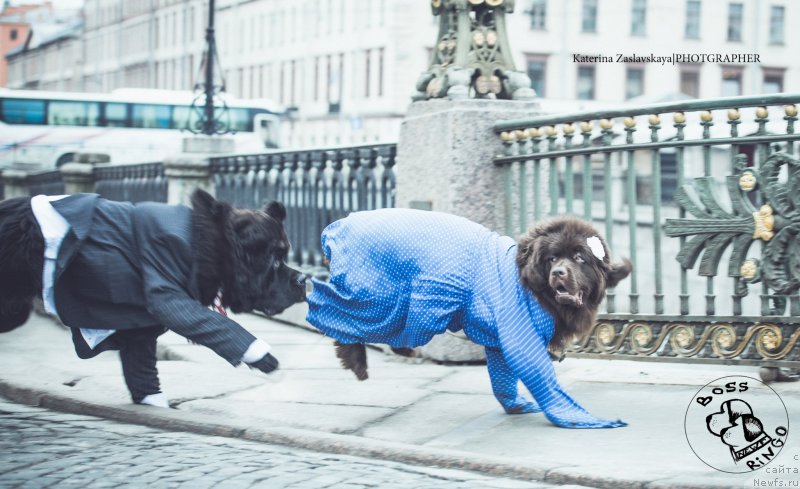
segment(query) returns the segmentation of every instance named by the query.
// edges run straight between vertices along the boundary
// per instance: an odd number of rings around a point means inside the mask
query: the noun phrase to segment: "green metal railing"
[[[605,312],[590,335],[572,349],[589,356],[614,354],[637,359],[682,360],[800,366],[800,355],[794,347],[800,336],[800,238],[800,166],[795,125],[800,93],[674,102],[619,109],[533,117],[499,122],[493,127],[503,143],[504,153],[493,160],[505,170],[506,233],[520,235],[533,223],[549,215],[573,213],[597,224],[616,256],[628,256],[634,264],[634,273],[615,290],[609,290]],[[722,260],[727,259],[727,280],[718,277]],[[720,301],[720,294],[730,294],[730,301]],[[749,295],[749,288],[759,289],[757,295]],[[690,273],[700,257],[697,273]]]

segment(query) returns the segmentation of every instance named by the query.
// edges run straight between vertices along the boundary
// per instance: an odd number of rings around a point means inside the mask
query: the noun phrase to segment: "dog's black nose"
[[[565,267],[561,266],[556,266],[558,267],[554,267],[551,271],[551,275],[563,278],[567,275],[567,271]]]

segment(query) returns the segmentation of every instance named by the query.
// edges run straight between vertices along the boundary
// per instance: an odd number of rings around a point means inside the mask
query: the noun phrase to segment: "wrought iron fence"
[[[65,188],[61,172],[57,170],[28,175],[26,181],[29,191],[29,195],[33,196],[42,194],[49,195],[61,195],[65,193]]]
[[[319,271],[322,267],[321,232],[326,225],[354,211],[393,207],[395,202],[395,170],[396,144],[385,144],[353,147],[281,152],[211,158],[211,171],[217,197],[240,207],[257,208],[272,200],[281,201],[287,208],[286,229],[293,247],[290,260],[305,268]]]
[[[508,234],[522,233],[531,223],[556,213],[573,213],[596,222],[616,256],[629,256],[635,265],[633,275],[608,294],[606,311],[584,342],[573,346],[573,351],[588,356],[612,354],[628,358],[789,366],[800,366],[800,294],[800,166],[795,125],[800,93],[657,104],[616,110],[575,113],[499,122],[495,127],[506,152],[493,161],[506,170],[506,225]],[[699,260],[697,276],[689,272]]]
[[[157,162],[131,165],[121,165],[94,167],[93,172],[95,184],[95,192],[110,200],[137,202],[148,201],[167,202],[167,180],[165,176],[163,163]]]

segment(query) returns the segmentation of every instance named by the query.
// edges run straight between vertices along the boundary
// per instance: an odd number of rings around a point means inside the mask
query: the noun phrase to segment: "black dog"
[[[43,297],[46,308],[55,310],[63,323],[72,328],[76,351],[81,358],[90,358],[105,350],[119,350],[126,382],[135,403],[160,392],[156,368],[155,346],[157,336],[169,329],[211,349],[234,365],[243,362],[269,373],[279,365],[267,346],[232,320],[208,308],[219,297],[221,304],[236,313],[257,310],[272,315],[305,298],[305,276],[286,265],[289,243],[282,225],[287,212],[281,204],[273,201],[262,210],[237,210],[201,190],[192,195],[192,208],[155,203],[132,204],[105,200],[94,194],[80,194],[58,199],[43,197],[9,199],[0,203],[0,332],[7,332],[27,322],[35,297]]]

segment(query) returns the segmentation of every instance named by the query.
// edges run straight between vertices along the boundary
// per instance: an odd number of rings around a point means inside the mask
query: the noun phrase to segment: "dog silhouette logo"
[[[789,423],[788,416],[784,403],[773,389],[754,378],[742,376],[720,378],[708,384],[695,394],[687,409],[685,421],[686,438],[691,448],[700,460],[716,470],[732,473],[742,473],[761,469],[777,457],[787,440]]]

